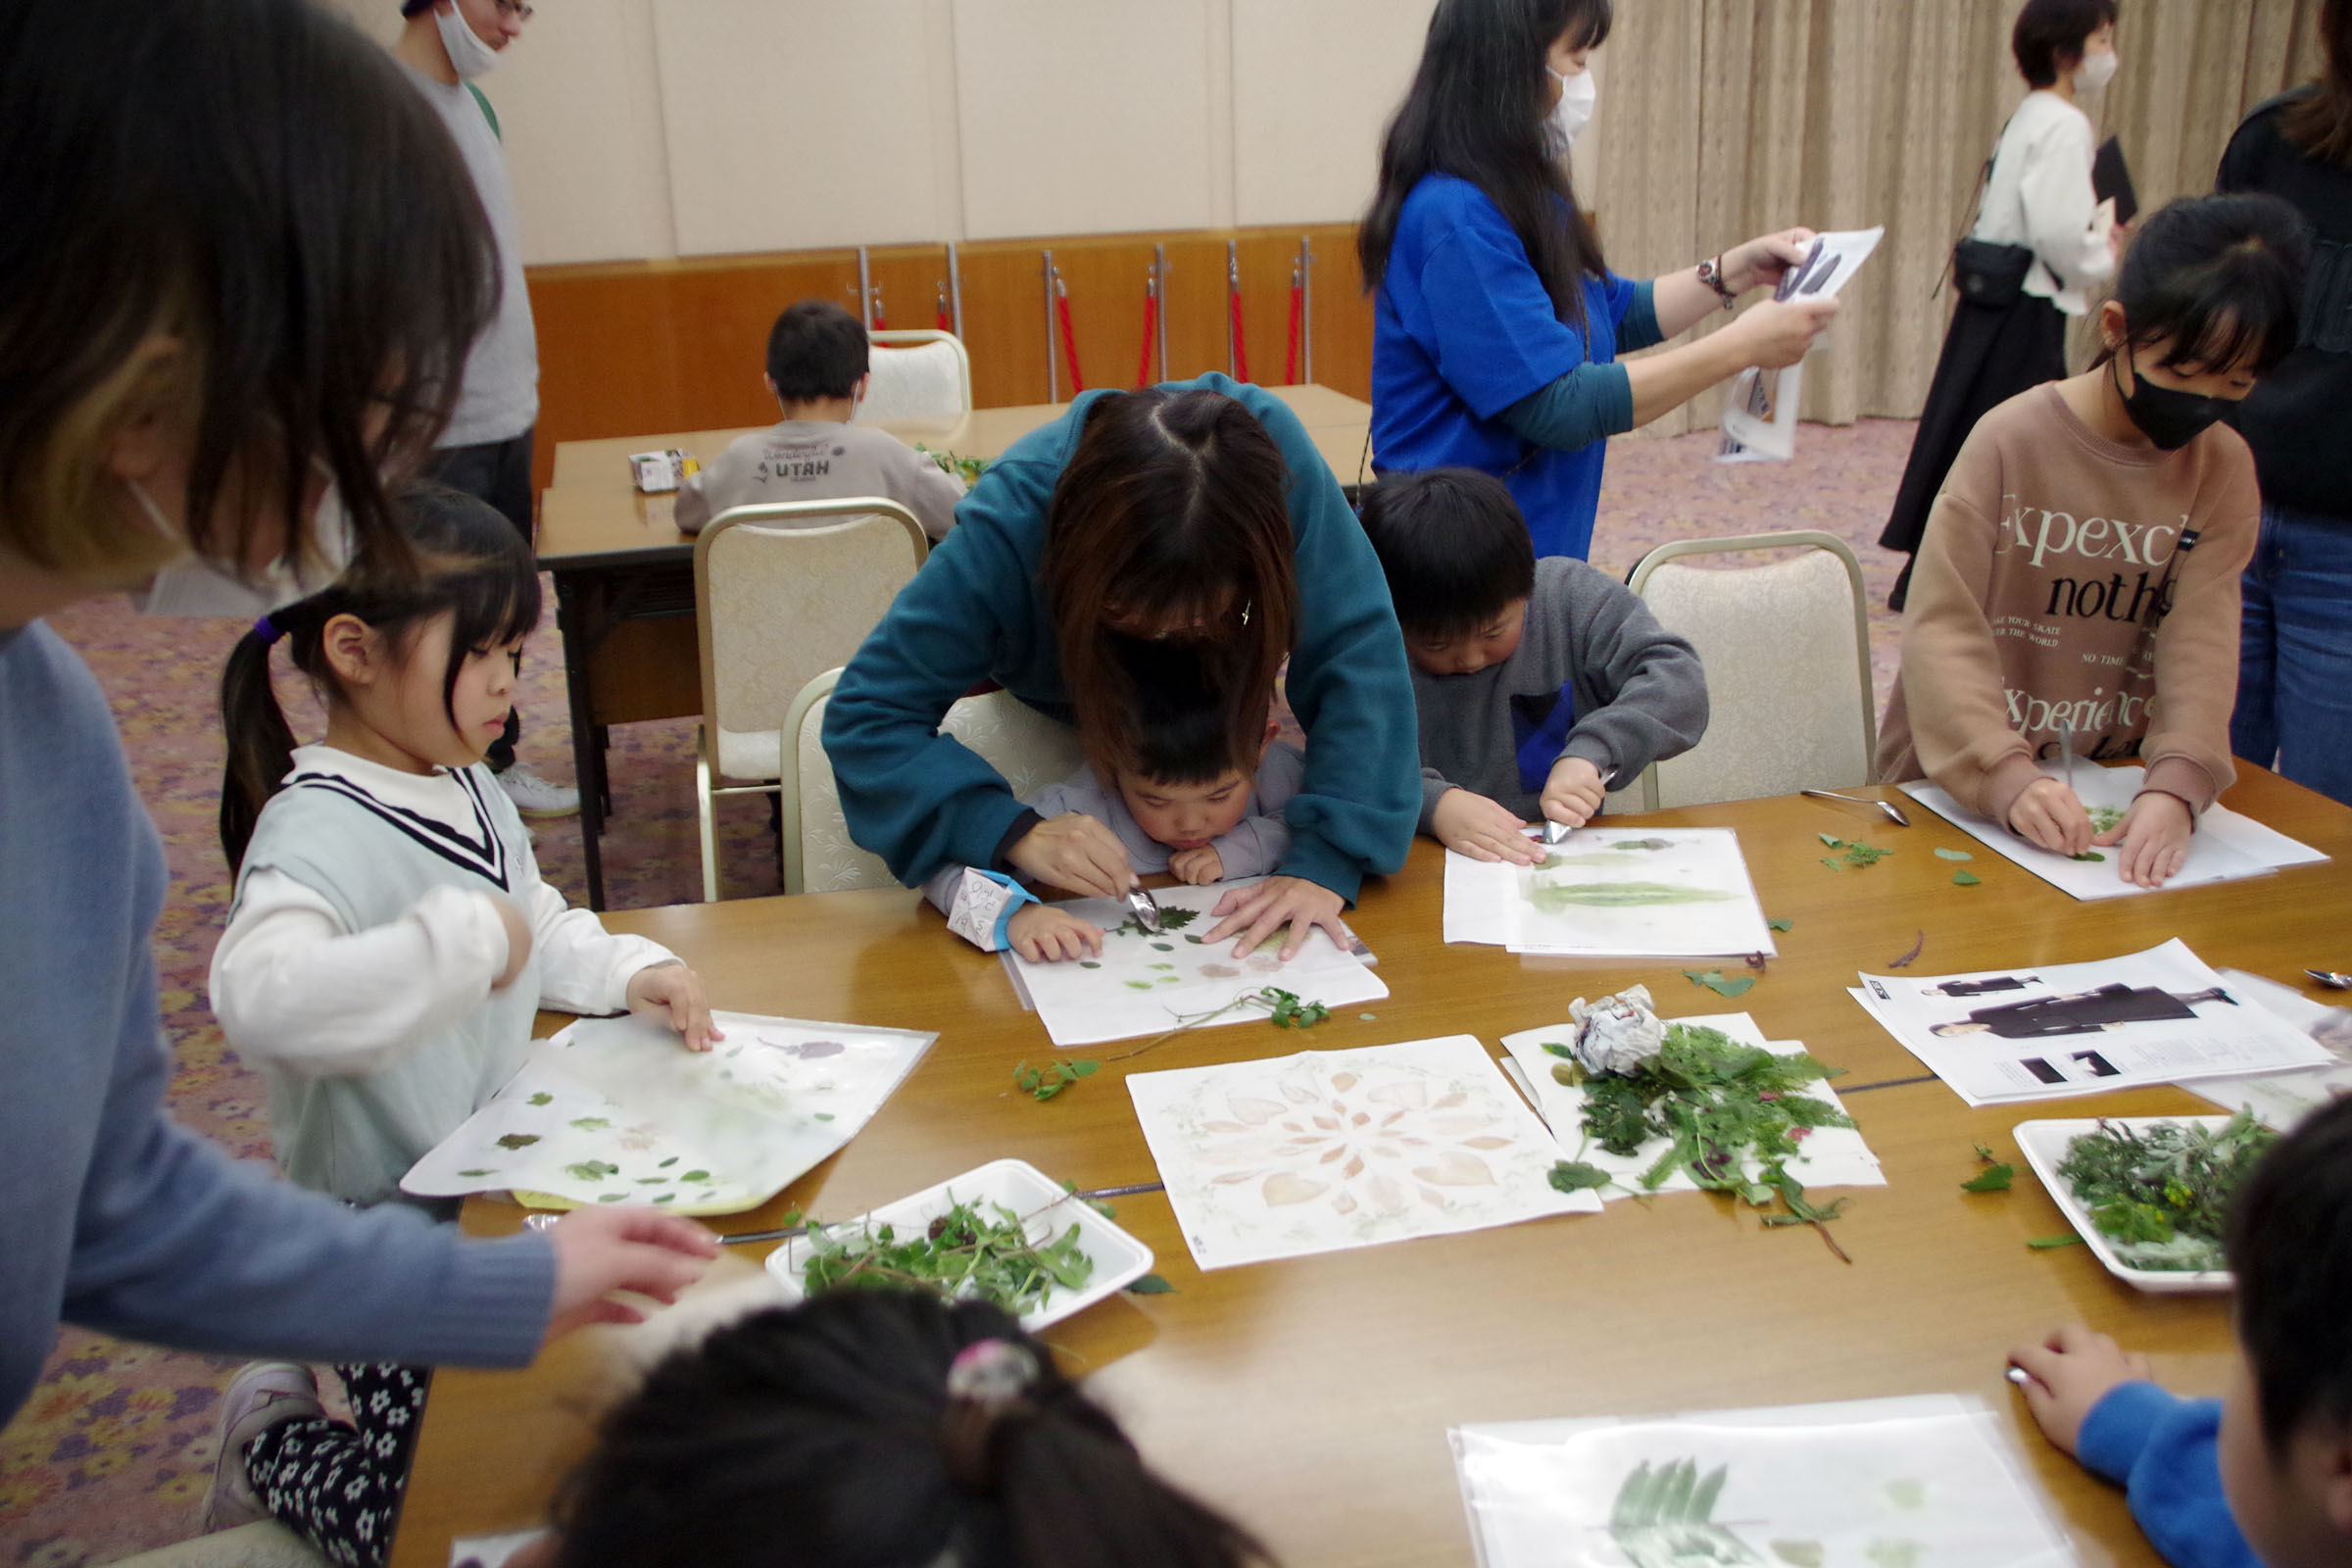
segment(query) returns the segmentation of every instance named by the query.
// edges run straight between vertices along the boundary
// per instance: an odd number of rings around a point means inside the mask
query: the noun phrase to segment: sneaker
[[[255,1362],[242,1367],[224,1393],[216,1428],[217,1453],[213,1480],[204,1505],[202,1530],[208,1534],[270,1518],[270,1512],[248,1475],[244,1447],[263,1433],[288,1421],[322,1416],[315,1373],[305,1367],[287,1362]]]
[[[518,762],[495,776],[521,815],[554,817],[574,814],[579,810],[580,799],[578,789],[558,785],[544,778],[527,764]]]

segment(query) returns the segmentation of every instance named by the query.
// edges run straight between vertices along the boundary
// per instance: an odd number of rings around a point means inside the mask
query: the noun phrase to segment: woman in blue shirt
[[[1669,352],[1622,366],[1616,356],[1677,335],[1751,288],[1776,282],[1813,237],[1801,228],[1758,237],[1677,274],[1636,283],[1608,271],[1597,236],[1572,192],[1565,152],[1594,104],[1587,58],[1608,36],[1612,0],[1440,0],[1413,86],[1387,130],[1378,192],[1358,236],[1362,273],[1376,293],[1372,440],[1382,471],[1469,466],[1503,478],[1527,517],[1539,556],[1586,556],[1590,546],[1607,437],[1657,417],[1745,368],[1794,365],[1837,310],[1835,299],[1762,303],[1723,329]]]

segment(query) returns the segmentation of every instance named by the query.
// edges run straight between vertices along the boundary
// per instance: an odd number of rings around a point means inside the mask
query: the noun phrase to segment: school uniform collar
[[[281,783],[287,788],[324,788],[354,802],[436,856],[484,877],[503,890],[513,891],[514,870],[485,795],[490,788],[481,769],[438,769],[426,774],[410,773],[326,745],[298,747],[291,755],[292,768]]]

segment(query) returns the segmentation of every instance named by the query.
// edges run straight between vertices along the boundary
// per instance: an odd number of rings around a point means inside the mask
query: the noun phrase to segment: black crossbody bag
[[[1963,301],[1990,309],[2007,309],[2021,297],[2023,285],[2036,258],[2031,247],[1981,241],[1965,230],[1952,250],[1949,274]],[[1977,218],[1981,218],[1982,203],[2001,139],[1997,137],[1994,157],[1988,157],[1981,171],[1973,206]],[[1967,227],[1973,230],[1976,219],[1971,220]],[[2062,289],[2065,284],[2052,273]]]

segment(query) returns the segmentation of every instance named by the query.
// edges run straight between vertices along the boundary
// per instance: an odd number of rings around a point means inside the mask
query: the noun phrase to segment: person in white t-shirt
[[[675,502],[674,518],[681,532],[696,533],[717,514],[736,506],[879,496],[906,506],[934,542],[947,534],[965,489],[931,457],[915,451],[882,429],[851,424],[869,373],[870,348],[866,330],[855,316],[826,300],[805,300],[788,307],[773,323],[767,347],[765,384],[780,406],[782,420],[774,426],[737,439],[706,468],[683,481]]]

